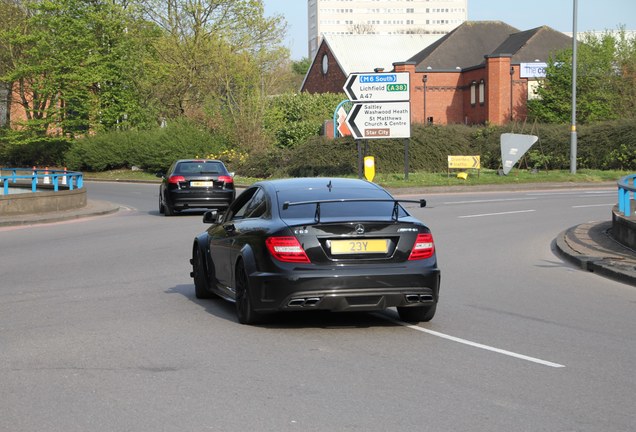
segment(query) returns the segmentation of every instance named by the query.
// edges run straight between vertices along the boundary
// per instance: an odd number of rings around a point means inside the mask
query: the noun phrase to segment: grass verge
[[[597,183],[617,181],[632,172],[622,171],[581,170],[572,175],[569,171],[541,171],[535,172],[527,170],[519,170],[513,169],[507,176],[499,175],[496,170],[484,170],[479,171],[475,170],[466,171],[466,179],[458,178],[458,172],[444,173],[413,172],[408,174],[408,180],[404,179],[404,173],[377,173],[373,181],[385,187],[397,188],[402,187],[441,186],[464,186],[498,184],[545,183]],[[88,180],[94,179],[98,180],[121,181],[139,181],[160,182],[159,178],[152,173],[141,171],[125,170],[124,169],[100,172],[85,172],[84,177]],[[248,185],[261,179],[236,176],[235,180],[238,185]]]

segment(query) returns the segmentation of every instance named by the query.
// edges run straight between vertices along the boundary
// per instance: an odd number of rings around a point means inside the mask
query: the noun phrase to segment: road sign
[[[504,176],[508,174],[516,162],[518,162],[534,143],[538,142],[538,136],[532,135],[508,133],[503,133],[500,138],[501,152]]]
[[[360,103],[354,104],[346,119],[347,124],[352,134],[355,139],[407,138],[410,138],[410,102],[404,102]]]
[[[343,88],[349,99],[354,102],[377,101],[410,101],[410,74],[407,72],[395,72],[393,73],[378,73],[356,74],[350,74],[347,79]]]
[[[480,169],[480,156],[460,156],[448,155],[448,169],[463,169],[467,168],[476,169]]]

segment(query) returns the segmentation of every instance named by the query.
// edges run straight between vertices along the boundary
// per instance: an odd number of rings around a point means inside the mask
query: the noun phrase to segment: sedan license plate
[[[213,181],[191,181],[190,186],[193,187],[212,187],[213,185]]]
[[[360,239],[358,240],[337,240],[331,241],[331,253],[335,255],[340,254],[353,254],[376,253],[388,253],[388,239]]]

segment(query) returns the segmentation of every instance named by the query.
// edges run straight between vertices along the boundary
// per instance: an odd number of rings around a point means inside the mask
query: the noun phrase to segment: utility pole
[[[576,90],[577,68],[577,0],[573,0],[573,43],[572,74],[572,119],[571,123],[570,146],[571,150],[570,161],[570,170],[571,174],[576,174],[577,143],[576,118]]]

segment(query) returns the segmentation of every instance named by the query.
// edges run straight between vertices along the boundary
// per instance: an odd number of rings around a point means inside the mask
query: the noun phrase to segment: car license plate
[[[352,254],[375,253],[387,253],[388,249],[388,239],[360,239],[358,240],[337,240],[331,241],[331,253],[335,255],[338,254]]]
[[[191,181],[190,185],[192,186],[190,187],[212,187],[213,185],[213,181]]]

